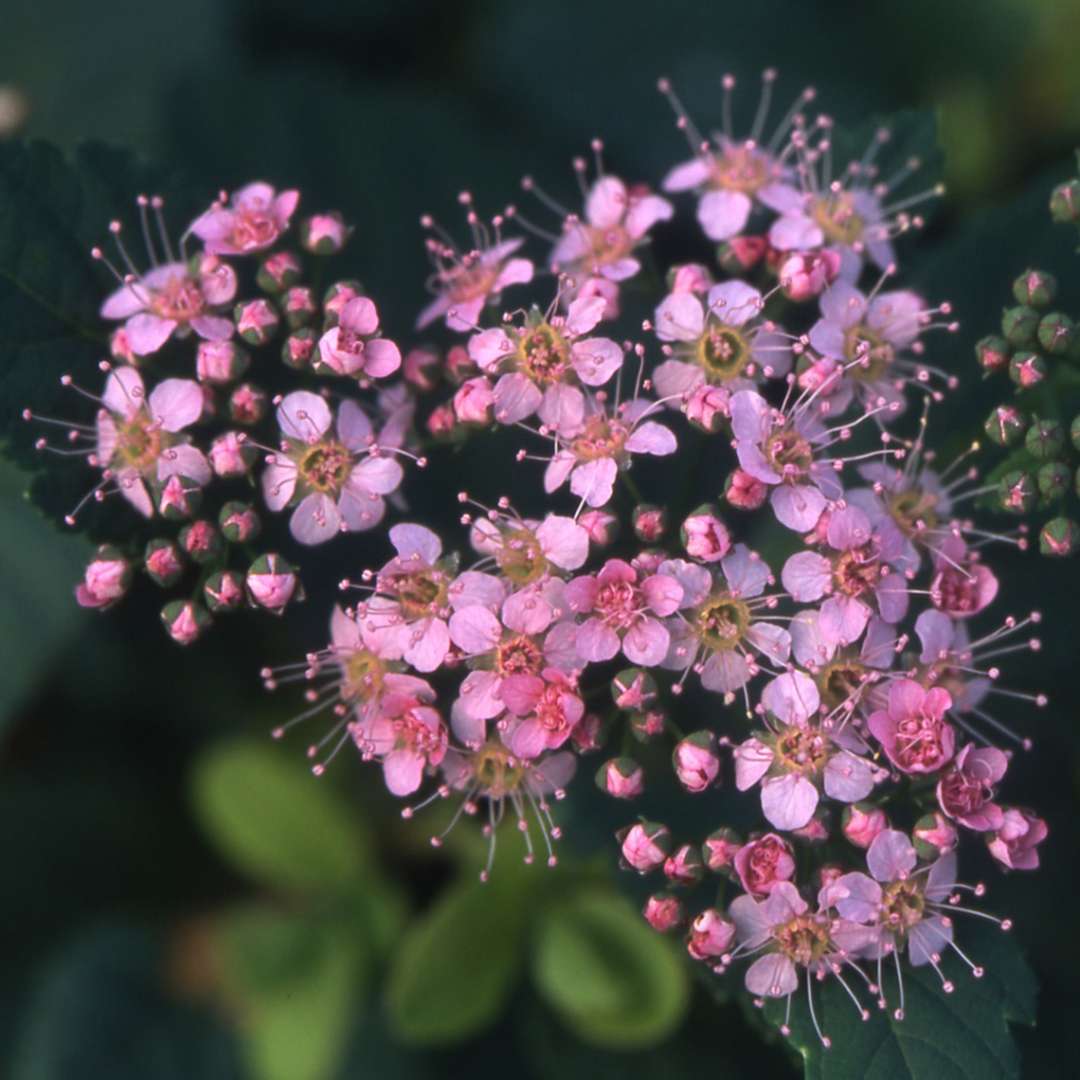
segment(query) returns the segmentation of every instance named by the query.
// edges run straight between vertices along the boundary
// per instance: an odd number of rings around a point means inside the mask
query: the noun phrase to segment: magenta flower
[[[501,685],[501,698],[514,718],[507,725],[502,737],[505,744],[515,756],[526,759],[535,758],[546,751],[558,749],[570,738],[585,712],[584,702],[579,694],[575,677],[555,668],[545,668],[540,675],[522,673],[509,675]]]
[[[786,561],[781,576],[783,585],[798,603],[811,603],[828,596],[821,606],[820,630],[823,636],[840,646],[858,641],[873,613],[872,601],[884,622],[894,624],[904,618],[908,605],[908,589],[903,575],[893,569],[903,558],[903,537],[895,527],[873,527],[865,512],[851,505],[830,512],[824,537],[835,554],[825,555],[810,551],[798,552]]]
[[[993,787],[1006,773],[1009,758],[1001,751],[993,747],[978,748],[969,743],[962,748],[946,771],[942,773],[937,785],[937,796],[940,807],[949,818],[975,831],[1000,830],[1004,824],[1004,812],[993,800]]]
[[[116,549],[105,546],[100,548],[85,569],[84,578],[75,588],[75,596],[78,604],[85,608],[105,609],[121,599],[126,593],[132,579],[132,566]]]
[[[709,731],[700,731],[681,739],[675,748],[672,759],[675,772],[679,781],[688,792],[697,794],[706,791],[718,782],[721,763],[715,736]]]
[[[578,654],[584,662],[598,663],[613,659],[621,651],[631,663],[654,667],[666,657],[670,641],[669,633],[661,619],[671,615],[677,610],[683,595],[682,587],[675,578],[662,573],[643,575],[623,560],[612,559],[607,561],[598,574],[576,577],[566,586],[566,601],[571,612],[588,616],[578,628],[576,646]]]
[[[998,580],[991,570],[980,561],[978,553],[969,549],[961,537],[949,534],[935,551],[934,574],[930,587],[930,598],[935,608],[954,618],[968,618],[980,612],[992,602],[998,591]]]
[[[235,271],[213,255],[196,256],[189,262],[171,262],[155,266],[143,275],[132,274],[125,278],[122,285],[106,299],[100,310],[101,317],[110,320],[123,320],[127,346],[137,356],[148,356],[159,350],[173,335],[184,336],[193,331],[207,341],[224,341],[233,335],[233,320],[213,312],[232,302],[236,292],[237,282]]]
[[[688,396],[702,385],[750,385],[761,376],[783,376],[791,367],[791,352],[789,344],[772,323],[761,319],[765,301],[759,291],[741,281],[733,280],[711,287],[703,303],[693,292],[671,292],[656,309],[654,323],[656,335],[665,345],[665,355],[669,357],[656,368],[652,379],[661,397]]]
[[[324,365],[339,375],[373,378],[383,378],[395,372],[401,365],[401,355],[397,345],[391,340],[377,336],[379,329],[379,316],[375,305],[368,297],[358,296],[349,300],[342,309],[337,324],[326,331],[319,341],[320,357],[315,366]]]
[[[534,269],[530,259],[510,257],[525,243],[521,237],[505,241],[496,241],[491,247],[479,247],[462,255],[441,241],[429,239],[426,246],[437,267],[430,284],[437,296],[418,316],[415,329],[421,330],[443,315],[448,328],[458,332],[469,332],[475,329],[484,305],[490,301],[496,302],[503,289],[514,284],[527,284],[532,280]]]
[[[253,182],[233,193],[229,203],[216,202],[191,225],[190,231],[202,240],[208,252],[219,255],[243,255],[263,250],[272,246],[288,227],[299,201],[299,191],[289,190],[277,194],[271,185],[263,182]]]
[[[342,531],[356,532],[371,529],[381,521],[385,513],[384,497],[398,490],[404,473],[396,458],[381,454],[369,419],[357,403],[345,400],[339,407],[336,422],[325,399],[307,391],[297,391],[285,396],[276,409],[282,439],[280,453],[269,454],[261,482],[267,507],[276,511],[294,505],[289,531],[302,544],[313,545],[327,541]]]
[[[876,711],[868,719],[869,730],[881,745],[892,764],[905,773],[924,774],[937,772],[951,760],[955,751],[955,731],[945,719],[945,713],[953,706],[949,692],[938,686],[928,690],[912,679],[900,679],[890,683],[887,708]]]
[[[1008,869],[1036,870],[1039,865],[1038,845],[1046,839],[1049,830],[1046,822],[1027,810],[1010,808],[1004,810],[1002,823],[988,842],[988,849],[995,859]]]
[[[762,899],[774,890],[781,882],[790,881],[795,875],[795,862],[790,844],[775,833],[768,833],[739,847],[733,858],[733,865],[740,883],[745,891],[756,899]]]
[[[96,463],[105,471],[103,482],[111,480],[125,498],[145,517],[153,517],[154,505],[147,485],[163,483],[173,476],[183,476],[202,488],[213,478],[210,466],[203,452],[183,440],[180,433],[200,419],[203,409],[203,392],[194,380],[164,379],[146,396],[143,380],[136,368],[125,366],[112,370],[107,379],[96,421]]]
[[[771,488],[770,502],[778,521],[787,528],[800,532],[812,530],[829,502],[843,496],[833,461],[821,459],[821,446],[829,438],[824,428],[810,410],[803,410],[791,416],[772,408],[757,392],[745,390],[733,394],[730,404],[731,420],[740,467],[745,473]]]
[[[583,504],[595,508],[605,505],[612,498],[617,473],[631,469],[633,454],[668,456],[677,450],[675,435],[662,424],[647,418],[655,411],[657,405],[641,398],[622,403],[611,415],[601,402],[587,415],[580,432],[560,449],[556,438],[556,450],[545,471],[543,483],[545,492],[550,494],[557,490],[569,479],[571,492],[582,500]]]
[[[692,922],[687,947],[690,956],[697,960],[717,960],[728,953],[735,938],[735,925],[714,908],[708,908],[697,915]]]
[[[469,338],[469,356],[486,375],[499,376],[494,388],[494,417],[501,424],[516,424],[537,412],[543,425],[567,438],[580,432],[586,420],[586,399],[577,384],[598,388],[608,382],[623,364],[623,347],[606,337],[585,337],[598,323],[605,307],[602,297],[582,297],[572,301],[565,316],[549,311],[546,315],[534,308],[522,326],[488,329]]]
[[[658,222],[670,220],[674,212],[671,202],[646,190],[628,189],[623,181],[612,175],[604,175],[593,184],[586,197],[584,221],[572,214],[564,223],[562,235],[551,253],[550,262],[558,271],[586,277],[603,277],[612,282],[620,282],[637,275],[641,264],[633,255],[634,250],[646,242],[649,230]]]

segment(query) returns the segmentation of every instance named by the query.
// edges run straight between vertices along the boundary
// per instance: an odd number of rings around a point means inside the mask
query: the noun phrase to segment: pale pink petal
[[[714,653],[706,662],[700,676],[702,686],[709,690],[722,693],[732,693],[746,684],[750,677],[749,664],[742,654],[734,650],[725,650]]]
[[[667,653],[670,641],[669,632],[659,620],[650,618],[642,618],[626,632],[622,643],[623,653],[631,663],[643,666],[654,666],[660,664]]]
[[[820,624],[822,632],[828,639],[842,645],[856,642],[865,628],[872,610],[857,598],[843,596],[830,598],[823,603],[821,609]]]
[[[202,413],[204,401],[202,389],[194,380],[172,378],[164,380],[155,387],[150,394],[148,404],[151,417],[167,432],[177,432],[197,421]]]
[[[863,321],[867,310],[866,296],[853,285],[846,281],[838,280],[829,287],[820,299],[820,306],[823,318],[845,330],[855,326]]]
[[[159,481],[163,481],[174,475],[186,477],[202,487],[210,483],[213,473],[205,455],[195,447],[187,444],[178,444],[162,452],[157,463],[157,476]]]
[[[590,338],[583,341],[577,342],[571,347],[571,362],[575,371],[582,382],[589,386],[603,386],[619,369],[623,363],[624,355],[621,346],[608,338]]]
[[[136,470],[122,470],[117,476],[117,484],[122,495],[139,513],[148,518],[152,517],[154,513],[154,505],[146,486]]]
[[[418,789],[422,780],[425,760],[422,755],[410,750],[392,750],[385,758],[383,764],[384,779],[390,793],[400,797],[410,795]]]
[[[819,801],[818,791],[811,782],[797,773],[763,781],[761,792],[762,811],[767,820],[777,829],[787,831],[802,828],[810,821]]]
[[[134,282],[130,284],[125,284],[109,295],[102,305],[99,313],[102,318],[112,320],[124,320],[147,307],[150,299],[149,292],[138,283]]]
[[[367,336],[375,333],[378,328],[379,320],[376,306],[367,296],[356,296],[349,300],[341,310],[340,319],[340,325],[360,336]]]
[[[404,474],[402,466],[396,459],[384,456],[369,455],[356,465],[351,472],[346,483],[346,490],[355,497],[359,498],[366,495],[390,495],[398,489],[402,481]]]
[[[828,761],[824,771],[823,784],[826,795],[840,802],[849,803],[857,802],[867,797],[875,786],[874,771],[868,762],[844,750],[833,755]]]
[[[401,560],[413,561],[422,566],[433,566],[438,560],[442,551],[442,542],[436,534],[424,526],[410,523],[394,525],[389,531],[389,538]]]
[[[617,468],[615,461],[610,458],[601,458],[586,463],[576,468],[572,473],[570,485],[571,492],[585,501],[587,505],[594,508],[605,505],[612,497]]]
[[[676,360],[667,360],[657,366],[653,374],[653,382],[657,395],[664,398],[688,395],[705,381],[705,374],[698,365]]]
[[[472,671],[462,681],[459,700],[460,705],[452,710],[451,723],[455,735],[467,745],[483,743],[486,734],[484,721],[498,716],[506,709],[500,695],[502,680],[494,671]]]
[[[543,399],[541,391],[525,375],[515,372],[501,376],[494,389],[494,414],[497,421],[504,424],[513,424],[525,419],[534,413],[540,406]]]
[[[456,646],[467,654],[478,655],[489,652],[497,646],[501,638],[502,626],[498,618],[487,608],[481,605],[473,605],[454,612],[449,621],[449,632],[451,640]]]
[[[672,615],[679,607],[683,600],[683,588],[676,577],[662,573],[658,573],[647,578],[642,585],[642,593],[648,606],[653,613],[661,617]]]
[[[541,546],[542,552],[549,561],[563,570],[575,570],[583,565],[588,555],[589,543],[588,532],[571,518],[557,515],[549,515],[534,532]]]
[[[448,590],[451,606],[456,610],[476,605],[482,606],[491,611],[497,610],[502,603],[506,592],[506,586],[501,578],[495,575],[476,571],[464,571],[455,578]]]
[[[235,327],[233,321],[222,316],[206,315],[195,316],[190,321],[190,325],[201,338],[208,341],[225,341],[232,337]]]
[[[755,738],[749,738],[736,747],[733,754],[735,762],[736,786],[739,791],[745,791],[754,786],[768,771],[774,761],[774,752],[770,747]]]
[[[830,585],[832,576],[831,563],[825,557],[811,551],[803,551],[791,556],[784,565],[781,575],[782,584],[795,600],[801,603],[815,601],[824,596]]]
[[[707,158],[694,158],[671,169],[663,180],[662,185],[663,190],[670,192],[678,192],[688,190],[703,184],[708,180],[710,172],[710,164]]]
[[[590,332],[603,318],[606,302],[603,297],[594,295],[577,296],[568,306],[565,325],[566,333],[571,337],[578,338]]]
[[[867,851],[867,863],[871,873],[878,882],[894,882],[906,877],[915,867],[917,863],[916,850],[907,835],[897,830],[887,829],[878,834]]]
[[[740,442],[746,441],[753,444],[760,444],[771,431],[773,426],[771,407],[760,394],[750,390],[741,390],[731,396],[729,406],[733,433]]]
[[[823,243],[824,235],[820,227],[809,218],[801,215],[793,214],[781,216],[771,227],[768,235],[770,243],[773,247],[781,251],[810,249],[818,247]]]
[[[363,353],[363,373],[372,378],[383,378],[398,370],[401,365],[401,356],[398,346],[391,339],[375,338],[366,341]]]
[[[668,200],[656,195],[647,195],[632,200],[624,224],[627,232],[635,241],[645,235],[657,222],[671,220],[675,209]]]
[[[290,531],[296,540],[305,545],[315,545],[333,538],[340,530],[341,518],[335,501],[328,495],[320,493],[313,493],[304,497],[294,511],[290,519]]]
[[[535,270],[531,260],[523,258],[510,259],[500,272],[493,286],[494,291],[498,292],[510,285],[519,284],[526,284],[531,282]]]
[[[573,454],[568,451],[559,451],[545,469],[543,481],[545,493],[551,494],[564,484],[576,465],[576,459]]]
[[[176,321],[146,312],[142,312],[132,316],[125,324],[125,330],[131,350],[138,356],[144,356],[152,354],[164,345],[178,325]]]
[[[723,241],[739,234],[746,225],[753,203],[749,196],[742,192],[721,190],[706,192],[700,199],[697,210],[697,218],[706,236],[713,241]]]
[[[264,499],[269,509],[278,511],[288,504],[294,493],[297,480],[297,469],[294,463],[287,458],[275,457],[275,461],[268,465],[262,474],[261,481]]]
[[[514,344],[502,328],[492,328],[473,335],[468,342],[468,355],[483,372],[490,372],[506,357],[514,352]]]
[[[745,985],[748,991],[756,996],[777,998],[784,997],[795,992],[799,985],[798,976],[793,961],[782,953],[769,953],[760,957],[746,970]]]
[[[447,624],[439,619],[429,618],[409,627],[410,637],[404,652],[404,659],[420,672],[425,673],[435,671],[442,663],[450,647],[450,639]]]
[[[307,391],[296,391],[286,396],[277,407],[277,418],[280,429],[287,437],[303,443],[312,444],[317,443],[330,428],[332,421],[332,414],[329,406],[321,396]]]
[[[739,280],[731,280],[712,287],[707,294],[707,309],[710,315],[727,326],[740,327],[760,313],[763,309],[764,305],[760,291]]]
[[[586,198],[586,217],[590,224],[601,229],[606,229],[620,223],[627,209],[628,197],[625,183],[613,176],[605,176],[595,182]]]
[[[786,724],[804,726],[811,717],[817,712],[820,705],[820,697],[815,681],[800,671],[793,671],[785,673],[770,681],[764,689],[762,695],[762,703],[766,709]]]
[[[656,309],[654,320],[657,337],[662,341],[696,342],[703,332],[705,316],[701,301],[692,294],[683,292],[669,294]]]
[[[666,456],[675,452],[677,448],[677,442],[673,433],[665,426],[654,421],[648,421],[636,427],[625,445],[631,453],[642,453],[657,456]]]
[[[731,590],[742,598],[752,598],[760,594],[769,582],[770,570],[764,560],[758,557],[743,544],[737,544],[730,553],[721,560],[721,568]]]
[[[126,419],[133,417],[145,403],[145,391],[142,377],[133,366],[121,366],[112,370],[106,381],[102,399],[105,406],[110,412]]]
[[[611,659],[619,652],[620,642],[616,633],[597,618],[589,618],[578,629],[576,644],[577,651],[583,660],[594,663],[600,663]]]
[[[581,391],[576,387],[560,383],[548,387],[544,394],[538,412],[541,423],[564,437],[571,437],[580,431],[584,423],[585,411],[585,400]]]
[[[809,485],[795,485],[781,484],[773,488],[770,498],[770,503],[777,519],[783,526],[798,532],[807,532],[815,526],[827,504],[827,500],[816,487]]]

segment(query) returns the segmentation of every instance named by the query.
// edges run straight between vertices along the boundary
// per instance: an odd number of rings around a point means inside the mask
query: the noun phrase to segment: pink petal
[[[473,335],[468,341],[468,355],[484,372],[490,372],[500,364],[503,359],[514,352],[514,344],[502,328],[493,328]]]
[[[549,515],[534,532],[546,559],[563,570],[575,570],[583,565],[588,555],[589,539],[587,531],[570,518],[557,515]]]
[[[148,405],[151,416],[167,432],[177,432],[197,421],[202,413],[204,401],[202,389],[194,380],[172,378],[164,380],[155,387],[149,397]]]
[[[871,873],[878,882],[888,883],[898,881],[905,877],[915,868],[917,861],[916,851],[907,835],[900,831],[887,829],[878,834],[867,851],[867,863]]]
[[[200,315],[190,320],[190,325],[201,338],[210,341],[225,341],[232,337],[235,329],[233,321],[225,317],[210,315]]]
[[[304,497],[294,511],[290,519],[290,531],[296,540],[305,545],[315,545],[333,538],[340,530],[341,518],[335,501],[327,494],[313,493]]]
[[[592,295],[590,296],[578,296],[568,305],[565,327],[569,337],[577,338],[589,333],[602,319],[607,302],[600,296]]]
[[[545,426],[565,437],[571,437],[580,431],[584,423],[585,411],[585,398],[578,388],[560,383],[549,387],[545,392],[538,413],[539,419]]]
[[[625,445],[631,453],[642,453],[657,456],[666,456],[675,452],[677,448],[677,442],[673,433],[665,426],[654,421],[648,421],[635,428]]]
[[[435,671],[442,663],[450,647],[450,639],[447,624],[441,620],[432,618],[423,620],[417,625],[410,626],[410,637],[404,653],[404,659],[420,672],[425,673]]]
[[[103,402],[109,412],[130,420],[145,403],[145,391],[142,377],[134,367],[122,366],[112,370],[107,378],[103,395]]]
[[[655,195],[646,196],[631,200],[631,204],[624,223],[627,233],[635,240],[644,236],[657,222],[670,220],[675,212],[672,204],[667,200]]]
[[[131,349],[138,356],[150,355],[160,349],[170,337],[178,325],[175,320],[166,319],[154,314],[144,312],[133,315],[125,324],[125,329]]]
[[[758,958],[747,970],[745,977],[745,985],[748,991],[758,997],[784,997],[795,992],[799,985],[798,976],[793,961],[781,953],[768,953]]]
[[[813,249],[821,245],[825,237],[820,227],[809,218],[799,215],[784,215],[775,221],[768,232],[770,245],[781,251]]]
[[[390,339],[377,338],[368,340],[365,344],[363,355],[364,360],[363,373],[372,378],[383,378],[398,370],[401,365],[401,356],[398,346]]]
[[[828,559],[814,552],[804,551],[791,556],[785,564],[781,574],[781,580],[784,588],[791,594],[792,598],[801,603],[817,601],[825,594],[831,582],[832,568]]]
[[[349,300],[341,310],[340,319],[340,325],[360,336],[369,336],[377,331],[379,323],[378,312],[374,303],[367,296],[357,296]]]
[[[286,458],[277,458],[274,462],[268,465],[262,474],[261,481],[264,499],[269,509],[278,511],[288,504],[294,493],[297,480],[297,469],[294,463]]]
[[[503,424],[513,424],[525,419],[534,413],[540,406],[543,399],[542,392],[523,374],[516,372],[502,376],[496,384],[494,391],[495,420]]]
[[[802,828],[810,821],[819,801],[818,791],[811,782],[796,773],[766,780],[762,782],[761,798],[762,811],[768,821],[777,829],[787,831]]]
[[[517,258],[508,261],[496,279],[493,290],[497,292],[511,285],[518,284],[525,284],[531,282],[534,272],[532,260],[521,258]]]
[[[284,435],[297,441],[309,444],[317,443],[330,428],[332,421],[331,411],[325,400],[319,395],[306,391],[296,391],[286,396],[277,407],[277,417],[279,426]]]
[[[703,332],[705,316],[700,300],[692,294],[680,292],[669,294],[656,309],[654,320],[657,337],[662,341],[696,342]]]
[[[616,462],[610,458],[601,458],[589,462],[574,469],[570,484],[571,493],[585,500],[587,505],[593,508],[603,506],[611,499],[617,471]]]
[[[687,190],[697,187],[706,182],[709,177],[710,169],[709,161],[704,158],[695,158],[671,169],[662,182],[662,189],[669,192],[678,192]]]
[[[490,610],[480,605],[473,605],[454,612],[449,621],[449,633],[452,642],[467,654],[478,655],[489,652],[497,646],[501,638],[502,626],[499,620]]]
[[[395,750],[388,754],[383,763],[384,778],[389,792],[400,797],[410,795],[418,789],[422,781],[424,764],[423,756],[413,751],[405,750]]]
[[[203,487],[210,483],[213,473],[205,455],[195,447],[187,444],[179,444],[164,451],[157,460],[157,476],[160,482],[174,475],[184,476]]]
[[[607,176],[598,180],[592,187],[586,200],[586,216],[590,224],[598,228],[607,229],[620,223],[627,209],[628,197],[625,184],[616,177]]]
[[[621,346],[608,338],[590,338],[574,344],[571,348],[571,362],[575,371],[582,382],[589,386],[603,386],[619,369],[623,363],[624,355]],[[602,298],[597,298],[603,304]]]
[[[654,666],[662,662],[667,653],[670,641],[669,632],[659,620],[650,618],[643,618],[633,625],[624,636],[622,646],[624,654],[631,663],[643,666]]]
[[[770,498],[770,503],[777,519],[783,526],[798,532],[807,532],[815,526],[827,504],[827,500],[816,487],[808,485],[793,485],[781,484],[773,488]]]
[[[394,525],[389,531],[389,538],[401,560],[411,560],[422,566],[433,566],[438,560],[442,551],[441,541],[435,533],[423,526],[410,523]]]
[[[589,618],[578,629],[576,646],[578,653],[583,660],[594,663],[600,663],[611,659],[619,652],[620,642],[616,633],[596,618]]]
[[[698,203],[697,218],[706,236],[713,241],[723,241],[739,234],[746,225],[753,204],[749,196],[741,192],[720,190],[706,192]]]

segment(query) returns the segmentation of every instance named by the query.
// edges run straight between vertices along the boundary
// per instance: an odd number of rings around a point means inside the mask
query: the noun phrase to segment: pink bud
[[[883,810],[873,807],[862,809],[857,804],[846,807],[843,816],[843,832],[848,841],[858,847],[867,849],[880,832],[888,827],[888,820]]]
[[[605,303],[602,315],[602,320],[612,320],[618,318],[620,311],[620,292],[618,284],[604,277],[594,276],[585,280],[577,291],[575,299],[601,297]]]
[[[131,347],[125,327],[121,326],[110,335],[110,355],[131,364],[136,364],[138,359]]]
[[[829,832],[823,820],[815,817],[810,820],[806,825],[798,829],[792,830],[792,834],[803,839],[813,842],[823,842],[829,838]]]
[[[205,609],[190,601],[172,601],[162,609],[161,617],[166,630],[177,644],[188,645],[194,642],[209,624],[210,618]]]
[[[707,268],[701,264],[684,264],[672,268],[668,276],[669,291],[675,293],[705,294],[712,285],[711,277]]]
[[[709,870],[718,873],[726,871],[733,867],[736,854],[743,846],[742,842],[734,831],[726,827],[717,830],[706,839],[702,847],[704,861]]]
[[[684,412],[690,422],[709,433],[714,433],[719,430],[722,421],[730,416],[730,393],[726,388],[702,384],[692,391],[684,406]]]
[[[432,436],[438,438],[446,438],[454,433],[457,423],[453,408],[450,404],[444,404],[436,407],[429,415],[426,422],[427,429]]]
[[[827,889],[848,871],[845,868],[836,864],[826,864],[820,868],[818,872],[819,888],[823,889]]]
[[[440,356],[436,350],[424,347],[417,347],[412,349],[405,355],[403,363],[403,370],[406,381],[419,390],[425,392],[434,389],[436,384],[434,376],[440,364]]]
[[[651,927],[659,933],[666,933],[682,924],[685,914],[682,903],[677,897],[664,894],[654,894],[648,898],[643,909],[643,915]]]
[[[177,545],[169,540],[158,538],[148,543],[144,559],[144,567],[151,578],[159,585],[166,587],[175,583],[183,573],[184,565],[182,553]]]
[[[740,509],[747,510],[754,510],[760,508],[764,503],[768,494],[768,486],[751,476],[740,468],[736,468],[728,479],[725,495],[730,504]]]
[[[240,432],[230,431],[222,434],[214,439],[209,452],[210,463],[216,475],[223,478],[241,476],[247,472],[254,460],[256,452]]]
[[[229,414],[233,422],[248,425],[258,423],[266,413],[268,399],[266,393],[262,389],[251,384],[242,384],[234,389],[229,400]]]
[[[258,558],[249,569],[246,576],[246,586],[249,597],[254,604],[276,614],[280,614],[293,596],[297,586],[297,576],[289,564],[278,554],[268,554]]]
[[[594,751],[600,748],[602,744],[602,732],[603,726],[602,719],[597,713],[587,713],[573,729],[571,737],[576,748],[582,753]]]
[[[200,382],[216,384],[223,384],[233,381],[241,376],[247,368],[249,361],[248,354],[231,341],[201,341],[198,346],[196,356],[196,374]]]
[[[465,381],[455,394],[453,400],[453,407],[458,422],[481,425],[489,425],[492,419],[494,396],[490,382],[485,376],[478,376]]]
[[[616,834],[621,846],[622,857],[626,867],[636,870],[641,875],[660,868],[663,864],[670,848],[671,839],[669,830],[665,826],[650,822],[641,822],[621,830]]]
[[[336,211],[313,215],[301,224],[301,243],[306,250],[315,254],[326,255],[337,253],[342,249],[352,230],[345,223],[341,214]]]
[[[606,546],[613,541],[617,532],[618,520],[616,516],[602,509],[585,511],[578,519],[578,524],[584,528],[589,535],[590,542],[601,547]]]
[[[744,845],[737,852],[734,859],[735,870],[744,889],[750,894],[760,898],[769,894],[779,882],[792,880],[795,872],[795,862],[790,845],[776,833],[770,833]]]
[[[703,866],[701,858],[696,848],[688,844],[683,844],[671,855],[665,860],[663,869],[666,877],[675,885],[688,886],[696,884],[700,881],[703,875]]]
[[[703,507],[684,520],[681,533],[684,546],[687,552],[691,557],[707,563],[716,562],[723,558],[731,549],[731,539],[729,531],[717,514],[707,507]]]
[[[640,504],[634,508],[632,517],[633,527],[636,536],[645,543],[654,544],[661,539],[666,529],[666,513],[662,508],[646,504]]]
[[[674,768],[679,781],[690,793],[699,793],[705,791],[715,783],[719,774],[720,760],[716,750],[715,737],[709,732],[701,731],[686,737],[677,744],[673,757]]]
[[[90,608],[105,608],[121,598],[126,592],[130,583],[131,569],[130,564],[114,548],[104,546],[99,548],[93,559],[86,567],[83,581],[75,589],[76,600],[80,606]]]
[[[693,919],[687,947],[690,956],[697,960],[719,959],[728,953],[735,936],[735,926],[715,908],[707,908]]]
[[[600,767],[596,779],[598,787],[607,794],[615,798],[624,799],[632,799],[641,795],[644,789],[644,771],[640,765],[631,758],[622,757],[609,760]]]
[[[836,278],[839,272],[841,260],[837,252],[826,249],[818,251],[792,254],[779,267],[779,278],[784,292],[790,299],[800,302],[819,296]]]
[[[1048,836],[1048,824],[1028,810],[1007,807],[1003,814],[1003,823],[989,840],[988,847],[992,856],[1009,869],[1033,870],[1039,867],[1038,845]]]
[[[470,357],[466,348],[460,345],[455,345],[449,349],[445,362],[446,371],[451,380],[455,382],[461,382],[475,374],[477,367]]]
[[[956,828],[939,812],[935,812],[920,819],[913,830],[912,836],[917,848],[922,847],[927,857],[935,857],[946,854],[957,846],[958,836]]]
[[[645,709],[657,699],[657,683],[651,675],[639,668],[631,668],[619,672],[612,681],[612,695],[616,705],[621,709],[628,711],[639,711]]]

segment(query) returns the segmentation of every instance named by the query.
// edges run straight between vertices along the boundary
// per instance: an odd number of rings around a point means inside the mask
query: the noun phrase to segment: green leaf
[[[850,999],[834,978],[813,986],[818,1022],[832,1041],[832,1049],[824,1050],[813,1028],[803,992],[792,1003],[790,1042],[804,1058],[806,1080],[1009,1080],[1020,1076],[1020,1056],[1009,1030],[1009,1022],[1034,1024],[1037,989],[1034,976],[1012,937],[995,930],[972,926],[970,921],[958,927],[961,947],[986,973],[982,979],[973,979],[958,956],[951,954],[942,959],[942,971],[957,984],[953,993],[947,995],[932,968],[904,969],[905,1019],[897,1022],[891,1013],[897,1002],[897,984],[886,968],[885,986],[891,1008],[883,1012],[873,1009],[869,1022],[862,1023]],[[776,1025],[783,1019],[784,1004],[771,1002],[765,1010]]]
[[[411,926],[394,957],[388,979],[387,1002],[392,1027],[403,1040],[417,1044],[443,1044],[462,1040],[486,1027],[503,1009],[521,968],[528,874],[510,866],[500,866],[490,882],[458,885],[445,892],[432,909]]]
[[[345,923],[320,923],[307,916],[249,907],[231,914],[219,928],[224,987],[230,1004],[239,1008],[239,1024],[249,1067],[255,1080],[321,1080],[334,1074],[344,1052],[355,1011],[362,994],[370,956],[366,943]]]
[[[372,866],[368,840],[359,822],[355,821],[331,788],[311,775],[300,760],[294,760],[273,747],[246,738],[215,745],[196,763],[192,781],[193,806],[200,822],[223,856],[246,874],[265,885],[304,892],[352,892]]]
[[[537,933],[531,971],[539,992],[578,1036],[599,1046],[626,1049],[651,1045],[669,1035],[683,1018],[688,1003],[689,986],[686,968],[668,941],[651,931],[634,909],[617,894],[588,891],[543,913]]]

